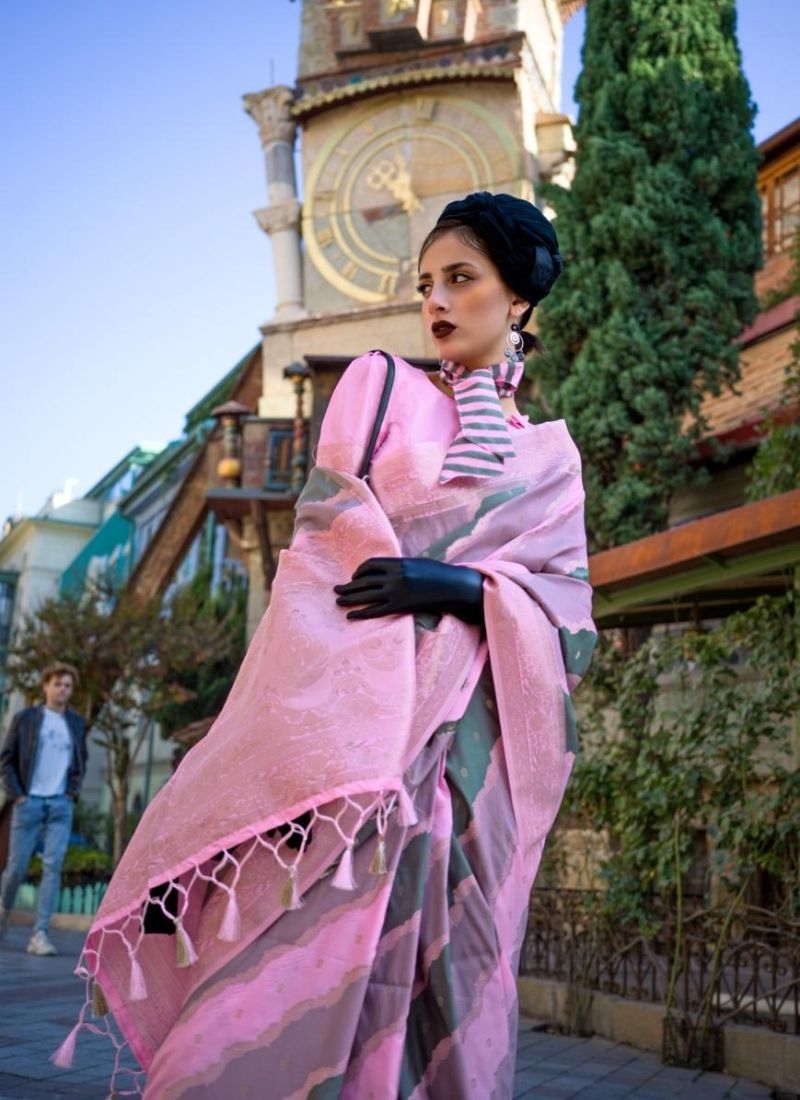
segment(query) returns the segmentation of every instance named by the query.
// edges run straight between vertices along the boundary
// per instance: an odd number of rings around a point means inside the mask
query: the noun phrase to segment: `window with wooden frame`
[[[759,179],[759,193],[761,198],[763,243],[765,258],[790,251],[800,224],[800,146],[790,150],[761,171]]]

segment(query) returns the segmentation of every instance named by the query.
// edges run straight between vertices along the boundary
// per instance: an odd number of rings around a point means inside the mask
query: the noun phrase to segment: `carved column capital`
[[[288,111],[294,97],[292,90],[288,86],[278,85],[257,93],[248,94],[243,97],[245,109],[258,125],[260,138],[264,149],[277,142],[293,145],[295,139],[297,124]]]
[[[281,230],[298,228],[301,206],[299,200],[289,200],[254,211],[254,215],[261,229],[269,235]]]
[[[260,228],[269,235],[272,247],[277,296],[276,319],[286,319],[304,316],[300,232],[300,216],[301,204],[298,198],[294,166],[293,149],[297,126],[289,111],[294,98],[292,89],[278,84],[261,92],[244,96],[245,109],[257,123],[265,157],[269,205],[253,212]]]

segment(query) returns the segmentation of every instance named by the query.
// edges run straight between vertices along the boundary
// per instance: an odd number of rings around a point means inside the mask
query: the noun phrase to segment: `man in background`
[[[76,668],[61,662],[49,666],[41,673],[44,704],[25,708],[14,716],[0,749],[0,779],[13,806],[8,860],[0,882],[0,939],[4,936],[18,889],[26,874],[40,835],[43,841],[42,870],[33,935],[26,950],[33,955],[54,955],[58,953],[48,936],[50,918],[58,900],[62,866],[70,838],[74,806],[86,769],[86,734],[84,719],[66,706],[79,679]]]

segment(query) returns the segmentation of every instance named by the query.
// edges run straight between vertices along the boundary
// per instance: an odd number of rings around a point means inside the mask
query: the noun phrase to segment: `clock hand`
[[[366,176],[366,184],[374,190],[388,189],[393,197],[401,203],[406,214],[423,210],[423,206],[412,190],[410,174],[403,156],[396,150],[394,156],[394,162],[387,159],[382,160],[376,164]]]

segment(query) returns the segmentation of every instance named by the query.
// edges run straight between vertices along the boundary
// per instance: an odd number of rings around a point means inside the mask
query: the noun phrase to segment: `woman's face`
[[[441,359],[454,360],[470,370],[488,366],[504,359],[509,325],[521,316],[528,305],[506,286],[492,261],[486,256],[461,240],[454,229],[437,238],[420,257],[418,287],[423,299],[422,308],[423,318]]]

